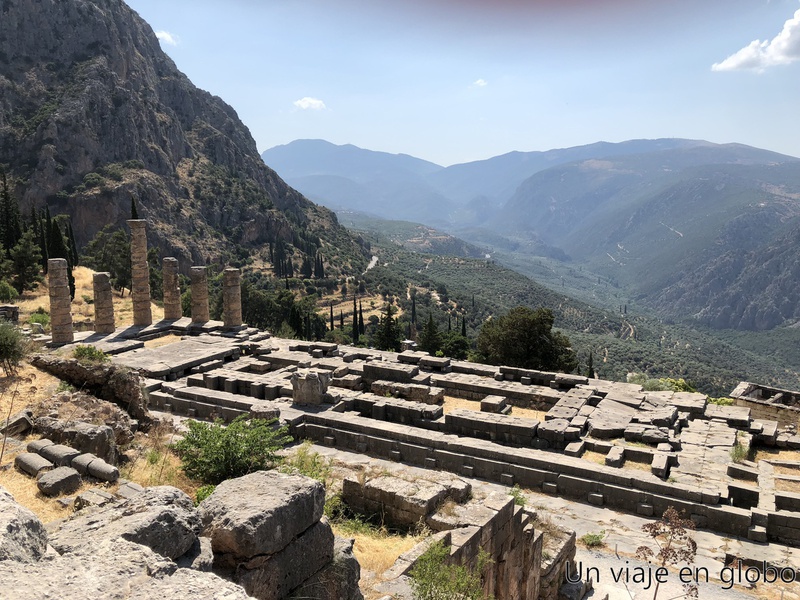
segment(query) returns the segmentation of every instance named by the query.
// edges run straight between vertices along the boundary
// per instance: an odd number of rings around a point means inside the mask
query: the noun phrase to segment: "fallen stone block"
[[[88,464],[88,474],[103,481],[114,482],[119,478],[119,471],[117,467],[107,463],[101,459],[98,459]]]
[[[91,489],[77,495],[74,502],[75,510],[80,510],[87,507],[94,506],[102,506],[114,501],[114,496],[108,492],[98,489]]]
[[[125,499],[129,499],[137,495],[146,489],[140,485],[136,483],[125,480],[119,480],[120,484],[117,491],[117,495]]]
[[[625,449],[620,446],[613,446],[605,457],[605,464],[610,467],[621,468],[625,461]]]
[[[20,436],[24,435],[32,429],[33,425],[33,412],[27,409],[17,413],[6,420],[0,422],[0,434],[11,436]]]
[[[46,446],[40,450],[39,454],[59,467],[63,466],[67,466],[71,464],[72,460],[82,453],[68,446],[60,444],[54,444],[52,445]]]
[[[96,460],[99,460],[98,457],[90,453],[85,453],[87,454],[82,454],[74,458],[71,462],[71,466],[79,472],[82,476],[89,474],[88,468],[90,463]]]
[[[652,474],[660,478],[664,479],[667,477],[669,470],[669,454],[655,453],[651,465],[651,470]]]
[[[56,443],[51,440],[44,438],[32,441],[27,445],[27,451],[31,453],[38,453],[45,447],[54,445]]]
[[[70,467],[60,467],[46,472],[38,478],[37,485],[38,489],[46,496],[56,496],[75,492],[80,486],[82,482],[80,474],[74,469]]]
[[[15,457],[15,466],[22,471],[34,477],[38,476],[41,472],[55,468],[54,467],[54,463],[37,454],[29,452],[20,454]]]

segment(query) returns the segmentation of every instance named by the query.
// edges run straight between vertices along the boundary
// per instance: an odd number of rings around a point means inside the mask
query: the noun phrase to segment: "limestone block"
[[[38,489],[46,496],[55,496],[72,493],[78,489],[82,482],[80,474],[74,469],[70,467],[58,467],[41,475],[38,479],[37,484]]]
[[[625,459],[625,451],[623,447],[619,446],[613,446],[605,457],[605,464],[611,467],[620,468],[623,466]]]
[[[88,453],[84,453],[74,458],[71,462],[71,466],[75,469],[82,475],[86,475],[89,473],[88,468],[90,463],[99,459],[94,454]]]
[[[298,475],[289,475],[273,471],[260,471],[240,478],[224,481],[198,507],[204,528],[204,535],[211,537],[214,553],[225,553],[237,557],[248,558],[261,554],[272,554],[286,547],[294,538],[317,522],[322,516],[325,494],[322,484],[314,480]]]
[[[105,461],[101,459],[94,460],[88,466],[88,474],[103,481],[112,482],[116,481],[119,477],[119,471],[117,467],[109,464]]]
[[[51,440],[46,438],[41,439],[32,441],[27,446],[27,451],[31,453],[39,453],[44,447],[54,445],[55,442]]]
[[[291,379],[294,403],[299,404],[319,405],[323,403],[324,397],[332,378],[332,374],[328,371],[300,370],[292,373]]]
[[[213,554],[211,540],[205,537],[198,537],[188,552],[174,560],[179,568],[191,569],[206,572],[210,572],[213,567]]]
[[[333,557],[332,561],[321,570],[293,591],[290,598],[299,600],[313,597],[316,600],[364,600],[358,585],[360,578],[360,566],[353,553],[353,540],[335,537]]]

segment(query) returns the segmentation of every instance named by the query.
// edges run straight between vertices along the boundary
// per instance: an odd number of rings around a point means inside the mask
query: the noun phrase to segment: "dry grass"
[[[187,477],[180,467],[181,463],[179,458],[169,447],[173,440],[174,432],[168,424],[160,424],[152,428],[147,434],[138,432],[132,445],[135,451],[127,453],[131,461],[121,467],[120,472],[121,476],[144,486],[170,485],[179,488],[194,499],[197,491],[203,484]]]
[[[445,414],[448,414],[454,410],[459,409],[475,411],[480,412],[480,401],[473,401],[449,396],[445,396],[443,406],[443,410]]]
[[[175,343],[181,341],[182,337],[178,335],[172,334],[167,335],[145,341],[143,345],[147,348],[154,348],[161,347]]]
[[[72,316],[76,329],[85,328],[91,325],[94,319],[93,294],[92,280],[94,272],[88,268],[79,266],[74,269],[73,274],[75,278],[76,290],[75,297],[72,303]],[[20,310],[20,322],[27,322],[30,314],[40,307],[49,310],[48,286],[45,280],[34,291],[25,293],[16,303]],[[133,323],[132,301],[127,290],[122,298],[117,291],[113,295],[115,318],[117,327],[127,326]],[[163,316],[163,309],[152,302],[151,307],[154,321],[162,320]]]
[[[774,448],[758,448],[755,455],[754,461],[757,462],[761,460],[775,460],[795,462],[800,462],[800,451]]]
[[[0,377],[0,418],[4,419],[26,408],[31,408],[36,415],[41,412],[40,408],[56,391],[61,382],[58,378],[38,369],[23,361],[13,377]]]
[[[789,479],[775,478],[775,486],[776,490],[783,492],[788,492],[793,493],[800,494],[800,478],[793,479]]]
[[[777,475],[800,476],[800,462],[797,466],[773,465],[773,472]]]
[[[587,450],[581,455],[581,459],[598,464],[605,465],[605,459],[606,455],[602,453]]]

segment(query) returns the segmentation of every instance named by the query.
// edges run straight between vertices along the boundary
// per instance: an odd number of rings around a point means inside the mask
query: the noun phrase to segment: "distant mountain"
[[[587,160],[543,171],[525,181],[489,226],[513,239],[538,238],[565,251],[569,256],[631,291],[632,295],[674,319],[691,316],[710,326],[754,329],[768,329],[800,317],[800,305],[788,289],[779,264],[788,268],[800,260],[800,247],[789,242],[800,223],[800,163],[797,159],[739,145],[715,146],[709,145],[599,160]],[[764,265],[772,264],[774,272],[768,275]],[[775,253],[782,258],[769,262]]]
[[[415,221],[453,228],[480,226],[494,215],[526,179],[541,171],[579,161],[648,154],[674,150],[685,150],[688,161],[692,150],[714,150],[722,147],[705,141],[676,139],[634,140],[619,143],[600,142],[584,146],[538,152],[513,152],[488,159],[444,167],[406,155],[365,150],[352,145],[338,146],[322,140],[299,140],[264,151],[262,158],[293,186],[319,203],[337,209],[366,211],[384,218]],[[729,157],[721,162],[782,162],[787,157],[743,146],[726,146]]]
[[[292,185],[309,197],[329,208],[369,212],[385,218],[441,223],[454,208],[454,204],[426,180],[426,176],[443,168],[441,166],[406,155],[365,150],[352,145],[338,146],[322,140],[297,140],[289,144],[275,147],[262,153],[262,159],[279,173]]]
[[[20,0],[4,0],[0,22],[0,164],[7,165],[16,197],[21,199],[26,215],[31,206],[70,215],[78,244],[83,245],[106,225],[122,226],[131,213],[131,197],[136,199],[140,216],[148,220],[151,245],[186,259],[181,265],[202,264],[225,255],[239,245],[252,248],[270,241],[284,240],[297,261],[321,248],[326,256],[346,257],[341,267],[354,271],[366,264],[363,249],[327,209],[315,205],[291,188],[260,159],[254,140],[233,109],[217,97],[196,88],[163,51],[151,27],[121,0],[45,0],[33,3]]]

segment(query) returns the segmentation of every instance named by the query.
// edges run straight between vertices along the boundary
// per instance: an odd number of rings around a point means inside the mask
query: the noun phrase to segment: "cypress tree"
[[[344,328],[344,322],[343,313],[340,309],[339,321],[340,325],[340,330],[343,330]]]
[[[463,337],[467,337],[466,328],[466,315],[462,316],[462,325],[461,334]]]
[[[135,198],[132,194],[131,196],[131,219],[137,220],[139,219],[137,207],[136,203]]]
[[[359,331],[357,311],[356,297],[354,293],[353,306],[353,324],[352,329],[353,331],[352,336],[354,345],[359,342]]]
[[[68,220],[66,230],[68,246],[68,249],[73,267],[79,265],[79,256],[74,236],[74,232],[70,221]]]
[[[590,348],[590,355],[589,353],[587,372],[587,377],[592,378],[594,377],[593,360],[593,352]]]
[[[330,331],[333,331],[335,327],[334,326],[334,320],[333,305],[331,302],[330,307]]]
[[[448,331],[449,333],[452,329],[451,319],[451,315],[448,314]]]
[[[362,306],[361,302],[359,302],[359,306],[358,327],[360,335],[364,335],[365,333],[365,328],[363,314],[363,306]]]
[[[411,317],[411,322],[412,324],[416,324],[416,307],[415,298],[416,294],[413,294],[411,300],[412,298]]]

